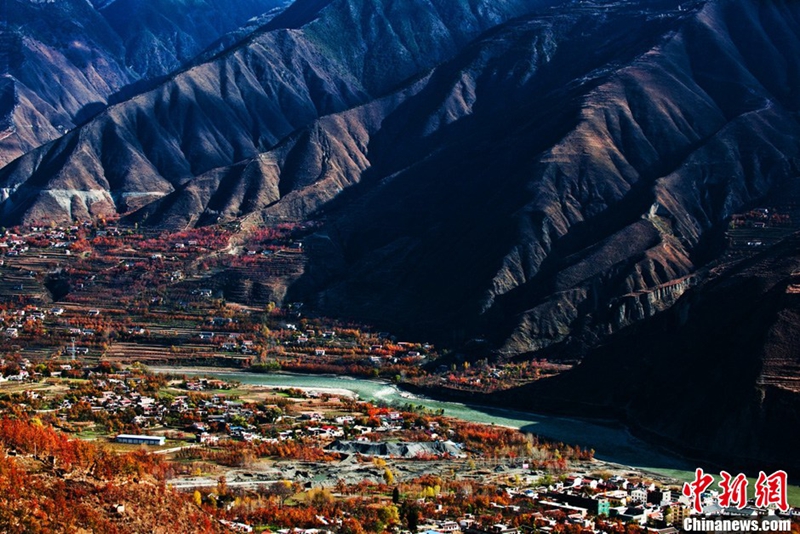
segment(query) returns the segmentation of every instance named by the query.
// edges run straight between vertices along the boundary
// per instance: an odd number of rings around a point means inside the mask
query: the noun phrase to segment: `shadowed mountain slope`
[[[185,66],[219,38],[239,29],[242,25],[256,23],[265,24],[289,3],[276,0],[238,0],[234,2],[223,0],[146,0],[113,0],[96,3],[98,10],[122,41],[125,49],[125,63],[140,77],[146,79],[158,78],[176,71]]]
[[[800,424],[800,285],[800,238],[796,235],[773,249],[707,280],[686,292],[670,310],[620,333],[603,346],[587,351],[583,363],[561,377],[539,381],[523,391],[508,391],[508,399],[532,399],[525,408],[556,409],[584,415],[614,415],[628,421],[667,444],[693,456],[712,457],[718,464],[729,463],[761,469],[797,469],[797,435],[790,430]],[[615,382],[620,387],[602,387]]]
[[[240,161],[275,145],[280,139],[320,116],[356,106],[447,58],[482,30],[541,5],[537,0],[507,0],[503,2],[439,0],[420,0],[412,16],[393,15],[394,3],[359,0],[339,0],[319,10],[319,2],[307,2],[309,24],[298,30],[273,30],[256,33],[232,50],[183,72],[153,90],[118,105],[55,142],[30,153],[3,170],[0,183],[9,196],[2,205],[3,219],[9,222],[47,218],[74,218],[126,210],[171,191],[174,187],[206,171]],[[378,56],[364,57],[362,50],[381,51]],[[267,26],[281,23],[280,16]]]
[[[695,13],[648,3],[650,11],[628,4],[562,11],[505,26],[433,73],[426,85],[385,120],[364,151],[370,163],[368,170],[342,174],[347,182],[360,184],[321,210],[328,224],[310,245],[310,267],[291,295],[312,299],[323,311],[382,321],[391,327],[456,343],[480,335],[509,353],[534,351],[565,341],[573,331],[585,331],[600,337],[669,307],[691,284],[690,274],[714,255],[716,234],[734,210],[794,184],[800,152],[796,79],[779,79],[800,71],[797,57],[786,50],[800,43],[785,21],[798,20],[795,3],[709,2]],[[305,174],[328,176],[327,158],[315,156]],[[782,66],[777,80],[762,67],[771,61]],[[265,214],[287,215],[278,203],[266,209]],[[776,56],[758,61],[755,50]]]
[[[3,25],[0,31],[0,71],[2,75],[3,97],[0,103],[1,136],[0,145],[0,165],[47,141],[58,137],[73,127],[83,113],[96,105],[102,105],[108,96],[135,80],[137,76],[125,67],[123,44],[99,13],[88,2],[75,0],[41,3],[22,0],[6,0],[3,4]]]

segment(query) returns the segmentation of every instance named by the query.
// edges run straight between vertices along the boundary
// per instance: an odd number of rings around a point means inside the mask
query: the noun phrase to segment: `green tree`
[[[417,506],[412,504],[406,509],[405,516],[407,527],[411,532],[416,532],[419,522],[419,510]]]
[[[398,508],[393,504],[382,507],[378,511],[378,516],[380,521],[385,525],[389,526],[399,524],[400,521]]]

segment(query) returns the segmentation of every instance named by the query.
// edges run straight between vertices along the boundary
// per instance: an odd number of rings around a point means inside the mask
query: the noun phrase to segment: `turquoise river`
[[[248,384],[287,388],[347,390],[368,401],[382,401],[391,405],[401,405],[407,403],[435,410],[443,410],[444,415],[467,421],[512,427],[550,439],[595,450],[595,457],[600,460],[620,464],[686,481],[692,479],[696,465],[635,437],[622,425],[610,422],[550,416],[508,409],[463,404],[458,402],[442,401],[407,393],[390,383],[383,381],[327,375],[279,374],[260,374],[207,368],[155,368],[155,372],[172,372],[189,376],[211,376],[226,380],[233,380]],[[792,485],[789,489],[789,500],[795,506],[800,504],[800,487]]]

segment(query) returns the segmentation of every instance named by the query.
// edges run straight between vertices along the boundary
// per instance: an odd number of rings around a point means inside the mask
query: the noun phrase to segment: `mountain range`
[[[231,3],[218,0],[146,2],[142,0],[116,0],[92,3],[78,0],[3,0],[0,34],[0,164],[5,164],[27,152],[59,137],[87,121],[111,103],[123,99],[181,68],[210,46],[252,19],[263,19],[264,25],[284,4],[279,0],[244,0]]]

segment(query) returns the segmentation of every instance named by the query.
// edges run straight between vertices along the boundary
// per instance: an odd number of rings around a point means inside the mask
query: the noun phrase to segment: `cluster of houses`
[[[357,416],[346,414],[324,414],[312,411],[289,416],[276,406],[243,403],[219,394],[203,397],[191,394],[159,397],[143,394],[138,386],[144,377],[126,372],[116,375],[94,375],[91,380],[98,393],[62,400],[54,407],[62,418],[76,402],[87,403],[92,411],[121,415],[125,422],[136,424],[140,429],[151,428],[147,433],[124,433],[116,436],[116,441],[131,444],[161,446],[167,444],[162,432],[152,427],[175,428],[178,421],[192,421],[187,428],[198,436],[198,441],[207,444],[226,439],[253,441],[315,440],[332,450],[378,457],[413,457],[419,454],[422,443],[392,443],[391,435],[409,425],[400,411],[383,410],[366,424]],[[574,474],[557,481],[542,479],[543,475],[521,463],[521,486],[503,486],[507,499],[491,504],[509,523],[516,513],[532,513],[539,532],[559,532],[565,522],[585,532],[601,533],[601,518],[638,525],[644,530],[658,534],[674,534],[688,517],[755,518],[759,521],[800,517],[800,511],[792,510],[784,516],[751,505],[741,508],[720,506],[718,492],[708,491],[702,495],[703,515],[696,515],[688,498],[675,490],[650,483],[634,482],[616,474],[605,479],[585,474]],[[505,523],[482,524],[477,517],[467,516],[426,520],[419,531],[425,534],[463,532],[469,534],[514,534],[522,531]],[[447,441],[448,435],[434,422],[428,422],[423,430],[427,433],[426,445],[439,444],[421,451],[427,455],[442,451],[441,456],[457,457],[463,456],[457,444]],[[199,378],[185,381],[184,387],[191,392],[219,390],[230,386],[221,380]],[[21,380],[29,376],[30,361],[19,362]]]
[[[377,434],[388,436],[403,429],[404,418],[400,412],[392,411],[380,415],[369,425],[359,424],[353,415],[339,415],[328,418],[317,412],[308,412],[297,415],[286,415],[276,407],[271,407],[273,411],[267,414],[268,407],[240,402],[219,394],[200,399],[184,395],[163,398],[144,395],[134,390],[139,377],[133,376],[118,378],[107,377],[94,379],[94,384],[101,393],[97,395],[83,395],[76,401],[87,403],[92,412],[122,415],[127,423],[132,423],[142,429],[158,427],[166,428],[180,420],[195,420],[185,429],[195,434],[199,443],[212,444],[224,439],[273,442],[309,438],[325,443],[331,440],[349,439],[345,448],[365,450],[364,454],[372,456],[392,456],[398,454],[374,452],[382,443],[369,441]],[[228,388],[229,384],[215,379],[194,379],[183,384],[190,391],[203,391]],[[433,422],[425,430],[432,441],[446,439],[437,433],[437,424]],[[75,402],[65,399],[55,408],[61,411],[70,409]],[[452,454],[452,448],[440,447],[439,455]],[[279,430],[274,430],[272,424],[264,426],[265,421],[281,424]],[[149,444],[145,439],[153,436],[140,436],[140,443]],[[430,449],[430,454],[437,454],[437,449]]]
[[[760,228],[784,226],[791,226],[792,222],[790,215],[775,208],[756,208],[746,213],[734,214],[731,218],[731,226],[735,228],[747,227],[752,228]]]
[[[491,507],[504,511],[503,515],[508,521],[516,512],[536,510],[531,516],[538,532],[561,532],[565,522],[579,528],[582,532],[598,534],[603,531],[600,527],[598,518],[605,518],[639,526],[641,532],[655,534],[676,534],[681,531],[684,520],[695,514],[687,498],[677,492],[651,484],[633,483],[617,475],[606,480],[588,476],[573,475],[563,481],[547,486],[505,489],[514,504],[502,505],[492,502]],[[520,534],[533,531],[532,526],[516,527],[500,522],[485,524],[472,514],[466,514],[460,517],[433,519],[425,519],[418,525],[416,534]],[[792,510],[788,514],[778,515],[774,511],[747,507],[741,510],[734,507],[719,507],[719,493],[711,491],[703,494],[703,513],[697,517],[716,517],[757,518],[762,522],[783,521],[800,516],[800,511]],[[296,534],[321,534],[335,532],[323,527],[310,529],[290,529],[278,531]],[[778,524],[763,528],[768,531],[779,531]],[[403,529],[402,534],[415,534]],[[584,492],[587,487],[592,492]]]
[[[202,341],[206,341],[214,343],[222,352],[239,352],[244,355],[251,355],[256,353],[256,345],[254,339],[244,339],[241,333],[233,332],[228,332],[202,331],[197,334],[197,338]],[[224,323],[220,322],[209,322],[213,326],[219,327]],[[213,321],[223,321],[222,319],[214,318]]]
[[[521,488],[509,487],[505,489],[514,504],[505,506],[493,503],[493,507],[518,512],[523,508],[530,510],[529,503],[537,510],[532,517],[539,532],[551,532],[560,531],[564,522],[578,527],[584,532],[601,533],[598,518],[617,520],[622,523],[638,525],[642,532],[657,534],[676,534],[683,529],[684,521],[693,516],[708,518],[740,518],[756,519],[762,522],[785,521],[800,518],[800,510],[792,509],[784,514],[772,509],[763,509],[750,505],[740,509],[734,506],[723,507],[719,503],[719,492],[711,490],[702,494],[702,513],[697,514],[692,507],[688,497],[677,491],[650,483],[633,483],[620,476],[612,476],[607,481],[596,477],[574,474],[562,481],[546,486]],[[431,520],[420,526],[419,531],[428,534],[463,532],[467,534],[517,534],[525,531],[501,523],[482,525],[470,514],[463,517],[441,520]],[[781,530],[776,527],[764,530]]]
[[[92,412],[102,412],[112,414],[126,413],[134,414],[130,422],[139,426],[149,426],[153,424],[162,422],[170,409],[159,399],[139,393],[131,387],[140,380],[137,376],[123,378],[111,378],[95,379],[94,384],[101,392],[99,396],[87,395],[82,396],[76,401],[88,403]],[[62,410],[67,410],[72,407],[72,401],[64,399],[58,407]]]
[[[64,398],[52,407],[65,419],[68,411],[77,403],[85,403],[92,413],[119,415],[124,423],[136,425],[139,429],[174,428],[178,421],[195,421],[185,429],[197,434],[197,442],[209,444],[226,439],[249,441],[281,441],[301,438],[314,438],[322,442],[347,437],[357,441],[367,441],[366,433],[382,433],[389,434],[402,429],[403,417],[400,412],[391,412],[378,416],[379,424],[359,425],[352,415],[340,415],[327,419],[321,413],[311,412],[290,416],[275,406],[248,404],[217,394],[202,399],[188,395],[157,397],[139,393],[137,386],[143,378],[132,374],[96,375],[91,379],[98,393],[81,395],[77,398]],[[191,392],[227,389],[232,386],[222,380],[200,378],[185,381],[184,387]],[[24,360],[20,364],[19,374],[8,377],[4,380],[27,380],[33,376],[30,361]],[[274,430],[271,424],[264,427],[264,422],[282,423],[280,430]],[[71,370],[73,365],[63,364],[61,370]],[[438,438],[434,429],[430,429],[432,439]],[[51,373],[60,374],[60,370]]]
[[[370,340],[379,342],[371,345],[362,347],[355,341],[346,339],[338,336],[335,330],[318,330],[312,329],[300,330],[295,323],[287,323],[284,328],[291,333],[288,339],[283,340],[283,345],[298,353],[322,357],[326,356],[326,349],[346,349],[362,354],[372,366],[379,367],[387,363],[398,363],[399,358],[403,358],[407,362],[414,361],[420,363],[425,360],[426,354],[414,349],[433,350],[433,346],[428,343],[421,345],[405,342],[392,342],[390,334],[382,332]],[[392,350],[388,350],[381,342],[392,343]]]
[[[17,256],[29,250],[29,242],[33,241],[54,248],[67,248],[70,244],[78,239],[78,233],[81,228],[80,224],[79,225],[48,227],[34,226],[30,228],[30,232],[23,235],[11,232],[6,232],[5,235],[0,236],[0,251],[2,251],[8,256]],[[118,236],[119,231],[115,228],[105,230],[105,232],[116,231]],[[91,223],[82,223],[85,228],[91,227]]]
[[[3,250],[7,256],[17,256],[28,251],[29,249],[26,240],[21,237],[14,234],[9,234],[6,239],[0,242],[0,250]]]
[[[26,358],[16,362],[15,372],[7,375],[0,374],[0,382],[11,381],[17,381],[22,382],[30,379],[33,372],[33,368],[30,360]],[[5,358],[0,359],[0,367],[5,369],[8,363]]]
[[[241,402],[226,400],[221,396],[215,396],[209,401],[203,401],[198,407],[204,421],[192,424],[191,430],[198,434],[198,442],[206,444],[214,443],[222,439],[274,442],[307,438],[311,438],[323,443],[329,441],[347,437],[358,443],[372,445],[367,434],[390,435],[403,429],[403,416],[398,412],[392,412],[378,416],[379,426],[358,425],[355,417],[350,415],[341,415],[328,419],[318,412],[308,412],[297,415],[274,414],[270,416],[254,406],[244,407]],[[248,422],[267,419],[282,424],[283,430],[272,432],[262,432],[258,426]],[[440,437],[430,428],[429,433],[432,439]],[[184,397],[177,397],[173,405],[184,401]],[[184,405],[178,405],[178,411],[189,408]],[[220,430],[213,433],[208,431],[213,427]]]
[[[3,333],[6,337],[13,338],[18,337],[20,332],[27,324],[44,322],[48,315],[58,316],[65,311],[61,308],[53,308],[49,310],[43,310],[36,306],[26,306],[24,307],[0,311],[0,324],[4,325]]]
[[[189,240],[186,242],[178,242],[173,244],[172,247],[175,250],[184,250],[189,249],[196,250],[199,245],[198,240]]]

